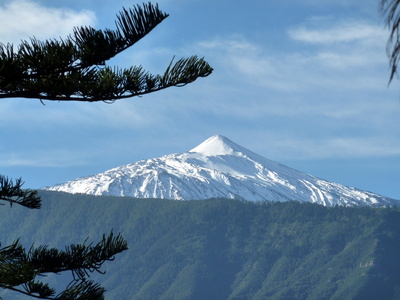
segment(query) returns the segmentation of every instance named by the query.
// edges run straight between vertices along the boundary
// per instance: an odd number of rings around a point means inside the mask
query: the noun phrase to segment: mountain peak
[[[221,135],[214,135],[206,140],[202,143],[196,147],[190,150],[189,152],[193,152],[200,153],[206,156],[226,155],[230,155],[234,153],[234,152],[243,151],[242,147],[236,144],[227,138]]]
[[[292,201],[311,202],[329,206],[341,205],[348,206],[359,206],[368,205],[372,206],[397,205],[398,201],[372,193],[359,190],[323,180],[290,168],[264,158],[220,135],[214,135],[188,152],[167,155],[154,159],[143,160],[138,162],[118,167],[96,175],[76,179],[63,184],[44,188],[48,190],[99,195],[128,196],[139,198],[158,198],[182,200],[188,200],[218,198],[228,198],[255,201]]]

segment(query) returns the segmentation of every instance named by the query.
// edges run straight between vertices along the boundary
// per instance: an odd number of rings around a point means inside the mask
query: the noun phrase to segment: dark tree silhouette
[[[3,201],[9,202],[12,207],[13,202],[14,203],[33,209],[37,209],[41,207],[41,200],[36,190],[23,190],[22,186],[24,183],[21,178],[18,179],[14,182],[8,178],[0,174],[0,200]]]
[[[183,86],[194,81],[198,78],[208,76],[213,70],[205,60],[196,56],[180,59],[174,63],[173,58],[163,75],[154,75],[147,72],[140,66],[135,66],[125,69],[107,67],[105,62],[133,45],[146,35],[165,19],[168,15],[160,11],[157,6],[149,3],[129,9],[125,9],[117,16],[116,29],[97,30],[91,27],[80,27],[74,29],[73,34],[62,40],[47,40],[43,42],[33,38],[29,41],[24,41],[17,47],[11,44],[0,44],[0,98],[33,98],[45,100],[70,101],[109,101],[143,95],[174,86]]]
[[[97,30],[91,27],[78,27],[74,29],[73,34],[64,39],[40,41],[34,38],[23,42],[17,47],[11,44],[0,44],[0,98],[30,98],[44,100],[69,101],[110,101],[144,95],[174,86],[183,86],[194,81],[198,78],[210,75],[213,70],[205,60],[194,56],[171,61],[163,75],[153,75],[136,66],[125,69],[107,67],[106,61],[133,45],[145,36],[168,16],[159,10],[158,6],[150,3],[124,10],[117,15],[116,30]],[[105,261],[113,260],[115,255],[127,249],[127,242],[119,234],[115,236],[112,232],[96,244],[74,244],[66,247],[63,251],[45,246],[33,246],[27,251],[18,240],[8,246],[0,248],[0,288],[11,290],[41,299],[103,299],[105,290],[98,284],[88,279],[91,272],[103,272],[99,269]],[[24,206],[33,209],[40,208],[41,200],[36,191],[22,189],[23,182],[20,178],[14,181],[0,174],[0,201]],[[47,284],[39,280],[45,274],[67,272],[72,272],[73,278],[65,290],[58,293]]]
[[[386,25],[390,31],[390,35],[387,44],[387,53],[389,57],[390,62],[391,72],[389,82],[390,83],[394,77],[397,72],[398,65],[400,58],[400,5],[400,0],[380,0],[380,10],[383,15],[385,19]]]

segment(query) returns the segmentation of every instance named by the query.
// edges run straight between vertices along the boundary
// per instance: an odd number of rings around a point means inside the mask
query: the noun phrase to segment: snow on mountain
[[[167,155],[157,158],[149,159],[118,167],[96,175],[80,178],[65,183],[43,188],[47,190],[98,195],[129,196],[140,198],[159,198],[181,200],[192,200],[218,197],[256,201],[288,201],[292,200],[317,203],[327,206],[341,205],[348,206],[376,206],[397,204],[397,201],[383,196],[334,183],[303,173],[262,157],[220,135],[216,134],[188,152]]]

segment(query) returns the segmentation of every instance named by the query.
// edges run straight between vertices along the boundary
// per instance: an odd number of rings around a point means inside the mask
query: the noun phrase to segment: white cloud
[[[251,43],[248,41],[242,36],[233,36],[225,39],[221,39],[221,38],[208,41],[204,41],[199,43],[198,46],[199,46],[206,49],[224,49],[231,52],[239,52],[237,51],[244,52],[252,52],[257,51],[260,49],[256,45]]]
[[[254,142],[253,151],[263,156],[272,158],[277,161],[288,159],[304,160],[315,159],[344,158],[359,158],[396,156],[400,155],[400,141],[393,140],[388,143],[387,137],[381,136],[375,136],[361,137],[353,136],[349,137],[331,136],[316,138],[294,136],[283,132],[265,131],[263,132],[254,132],[255,140],[260,142]],[[273,141],[273,143],[267,143],[269,148],[265,149],[266,141]]]
[[[238,36],[215,39],[200,44],[215,66],[214,82],[218,85],[212,89],[208,89],[215,100],[213,107],[216,115],[224,115],[246,121],[250,120],[259,126],[260,141],[274,141],[270,145],[271,157],[308,159],[313,158],[391,156],[400,154],[400,141],[394,137],[400,128],[397,116],[399,111],[397,86],[387,90],[388,70],[388,60],[385,52],[386,38],[383,28],[361,21],[353,22],[319,19],[315,18],[312,24],[288,31],[288,43],[284,48],[277,50],[270,46],[271,42],[267,39],[252,40]],[[224,98],[229,99],[229,103],[217,101]],[[252,136],[258,135],[253,131]],[[208,100],[212,97],[204,97]]]
[[[85,155],[84,153],[78,153],[66,150],[60,149],[49,149],[44,156],[43,151],[34,151],[30,150],[29,152],[24,151],[7,153],[0,153],[0,167],[17,167],[21,166],[38,167],[60,167],[79,166],[87,164],[90,159],[89,155]]]
[[[66,103],[47,101],[44,106],[37,99],[3,99],[0,103],[0,126],[6,127],[13,123],[16,128],[28,130],[33,123],[38,130],[48,130],[48,123],[63,129],[70,128],[74,128],[75,126],[90,127],[115,128],[121,127],[128,128],[140,128],[157,124],[162,117],[154,107],[155,104],[148,103],[152,99],[147,99],[141,102],[141,98],[134,98],[132,99],[120,100],[113,104],[106,104],[102,102],[94,103],[82,103],[78,102]]]
[[[322,23],[325,19],[314,19],[319,21],[318,23],[312,22],[311,26],[294,28],[289,30],[288,33],[291,38],[298,41],[314,44],[325,44],[359,42],[365,44],[381,46],[387,37],[387,33],[382,26],[371,24],[361,21],[342,21],[329,27]]]
[[[267,88],[288,92],[299,92],[312,89],[331,89],[352,90],[363,89],[376,90],[386,86],[388,75],[387,71],[388,61],[385,51],[386,40],[387,36],[384,29],[379,26],[362,21],[354,21],[332,20],[324,18],[313,18],[306,27],[301,26],[288,30],[288,36],[292,45],[287,51],[278,52],[268,46],[269,40],[250,41],[244,37],[236,36],[200,43],[199,46],[208,51],[214,56],[217,63],[231,69],[231,74],[244,81]],[[221,68],[219,64],[216,69]]]
[[[72,32],[73,27],[84,25],[94,25],[96,19],[94,13],[90,11],[79,11],[79,12],[64,8],[52,8],[43,6],[30,0],[12,0],[5,4],[0,4],[0,19],[2,23],[0,27],[0,41],[3,43],[18,43],[23,39],[28,39],[33,36],[39,39],[44,39],[53,38],[57,39],[60,37],[64,38]]]

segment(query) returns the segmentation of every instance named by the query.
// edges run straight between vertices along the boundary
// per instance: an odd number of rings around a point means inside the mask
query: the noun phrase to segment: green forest
[[[400,210],[394,207],[380,208],[325,207],[320,205],[294,202],[265,202],[259,203],[222,199],[215,199],[192,201],[177,201],[157,199],[139,199],[120,197],[101,197],[41,191],[42,210],[29,210],[22,207],[5,205],[0,208],[1,231],[1,241],[5,246],[18,238],[28,249],[33,244],[62,248],[72,243],[97,240],[109,232],[120,233],[128,242],[129,250],[117,255],[114,261],[105,263],[102,268],[107,274],[93,274],[92,277],[107,289],[106,299],[302,299],[394,299],[400,299]],[[0,290],[0,296],[4,299],[31,299],[5,290]],[[60,283],[60,276],[49,276],[48,280]]]

